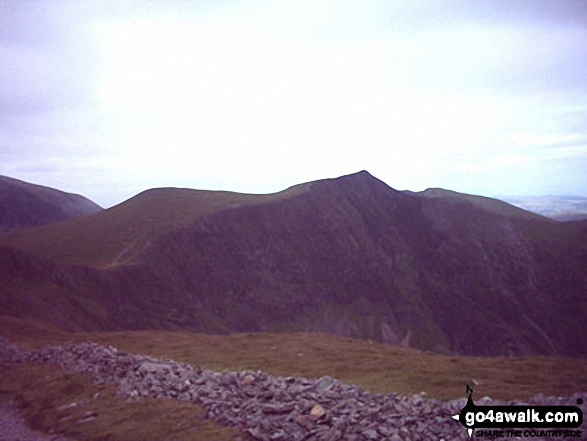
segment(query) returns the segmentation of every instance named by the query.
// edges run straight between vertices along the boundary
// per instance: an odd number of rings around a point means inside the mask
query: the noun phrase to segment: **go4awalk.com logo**
[[[467,385],[468,400],[465,406],[460,413],[451,417],[460,422],[467,430],[470,438],[474,432],[476,437],[510,437],[514,438],[529,437],[576,438],[581,439],[581,430],[577,430],[583,422],[583,410],[576,406],[532,405],[474,405],[472,398],[472,389]],[[583,400],[578,400],[576,404],[582,404]]]

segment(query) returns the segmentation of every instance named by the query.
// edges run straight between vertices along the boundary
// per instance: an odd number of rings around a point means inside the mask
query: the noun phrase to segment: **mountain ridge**
[[[547,221],[552,220],[545,216],[528,210],[523,208],[512,205],[499,199],[476,195],[466,194],[440,188],[429,188],[423,191],[414,193],[413,194],[429,198],[443,198],[451,200],[465,201],[486,210],[512,217],[517,217],[525,219],[530,219]]]
[[[34,184],[4,176],[0,176],[0,235],[8,233],[15,230],[48,224],[54,222],[66,220],[79,216],[86,215],[101,211],[101,207],[83,196],[65,192],[48,187]]]
[[[211,210],[185,214],[181,222],[170,222],[114,264],[100,265],[56,259],[37,253],[25,239],[55,227],[41,227],[0,239],[0,259],[8,270],[1,274],[7,288],[2,302],[10,305],[10,315],[30,316],[75,329],[186,329],[205,332],[265,331],[317,331],[404,344],[431,351],[480,355],[545,354],[585,355],[585,346],[578,334],[587,312],[582,289],[587,283],[584,264],[587,260],[587,222],[560,223],[541,219],[507,216],[464,201],[433,198],[397,191],[365,171],[337,178],[313,181],[267,197],[228,195]],[[63,225],[90,224],[130,206],[121,204],[96,215],[70,221]],[[83,234],[68,244],[83,244]],[[106,242],[111,237],[100,232],[98,237]]]

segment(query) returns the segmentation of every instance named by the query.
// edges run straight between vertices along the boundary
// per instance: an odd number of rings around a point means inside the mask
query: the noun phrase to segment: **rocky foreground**
[[[254,439],[276,441],[319,440],[329,441],[340,440],[463,440],[468,439],[465,429],[450,417],[459,412],[466,403],[465,399],[444,402],[426,398],[422,395],[404,396],[368,393],[356,386],[347,385],[327,376],[317,379],[273,376],[259,371],[219,372],[202,369],[178,362],[122,352],[111,346],[105,347],[92,342],[82,343],[69,343],[59,346],[45,346],[38,350],[27,351],[0,337],[0,364],[27,362],[42,362],[58,365],[66,371],[90,373],[96,383],[115,382],[118,386],[118,393],[130,399],[167,397],[190,401],[203,405],[207,411],[207,417],[221,424],[239,427]],[[547,398],[539,396],[529,401],[530,404],[559,404],[576,405],[577,399],[583,396],[576,395],[569,398]],[[487,398],[482,404],[504,404]],[[520,402],[511,402],[505,404],[523,404]]]

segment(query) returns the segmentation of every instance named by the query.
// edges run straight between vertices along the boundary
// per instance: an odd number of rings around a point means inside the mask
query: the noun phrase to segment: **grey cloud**
[[[129,0],[86,0],[82,1],[72,0],[3,0],[0,12],[0,44],[35,47],[41,49],[50,50],[61,45],[70,45],[75,38],[75,33],[89,22],[110,17],[118,17],[122,18],[127,14],[139,11],[147,6],[149,2],[144,2],[142,9],[140,2]]]
[[[513,94],[527,94],[559,92],[574,94],[587,92],[587,59],[582,55],[587,44],[587,30],[575,29],[564,30],[550,29],[544,31],[535,25],[522,27],[506,26],[477,28],[463,25],[443,33],[439,32],[430,33],[424,38],[415,39],[407,49],[412,52],[401,54],[403,64],[409,68],[409,80],[411,87],[427,87],[465,92],[470,89],[490,93]],[[459,35],[459,29],[468,31]]]
[[[93,60],[90,55],[85,54],[84,38],[72,38],[71,31],[82,24],[65,18],[70,2],[62,1],[26,1],[4,0],[3,11],[0,15],[0,127],[2,131],[13,133],[34,133],[48,128],[54,111],[64,111],[85,106],[91,101]],[[43,116],[50,119],[43,122]],[[75,15],[75,7],[70,12]]]
[[[5,96],[7,97],[0,96],[0,121],[4,118],[9,117],[32,116],[37,116],[48,112],[55,109],[55,103],[48,99],[25,97]]]
[[[60,26],[64,23],[58,23],[53,20],[55,8],[58,3],[54,1],[32,0],[4,0],[0,7],[0,44],[4,45],[27,46],[46,48],[54,44],[59,40],[63,30]]]
[[[465,2],[473,13],[479,4],[480,13],[495,20],[527,23],[528,22],[540,22],[552,25],[570,25],[582,27],[587,27],[587,3],[583,0],[559,0],[555,1],[547,0],[520,0],[516,1],[500,0],[487,0],[480,2]]]
[[[65,171],[66,167],[63,166],[56,163],[45,163],[41,164],[37,162],[22,160],[22,158],[20,163],[18,162],[14,163],[7,174],[12,175],[37,175],[42,176],[47,174],[56,172]]]
[[[585,133],[580,136],[574,137],[570,137],[569,139],[565,140],[551,142],[541,147],[551,150],[556,150],[557,148],[564,149],[571,147],[577,147],[584,148],[587,144],[587,133]]]
[[[381,0],[371,9],[358,2],[350,2],[352,14],[340,14],[339,8],[349,7],[349,2],[336,3],[329,12],[303,25],[306,35],[298,36],[300,23],[291,22],[282,16],[276,17],[283,28],[277,31],[297,40],[313,40],[339,43],[359,39],[401,42],[407,46],[405,52],[392,52],[387,56],[390,63],[390,81],[406,82],[408,87],[443,89],[463,91],[470,89],[507,94],[543,93],[550,91],[565,91],[572,93],[587,90],[587,59],[584,54],[587,43],[587,2],[583,0],[539,0],[421,1],[390,2]],[[451,39],[446,36],[458,34],[458,30],[471,30],[470,34]]]
[[[94,107],[92,94],[99,56],[94,50],[88,29],[97,21],[120,22],[142,18],[160,19],[168,14],[173,18],[205,20],[207,14],[215,14],[219,3],[236,6],[235,14],[242,14],[250,25],[269,30],[268,35],[291,38],[295,43],[297,38],[342,45],[373,40],[408,43],[405,52],[390,53],[385,61],[389,67],[389,83],[397,82],[399,89],[422,89],[476,96],[480,91],[490,97],[497,93],[509,96],[516,94],[550,96],[558,103],[584,105],[587,101],[587,61],[584,53],[587,46],[587,2],[583,0],[430,0],[382,1],[375,3],[336,1],[331,10],[311,17],[304,23],[302,14],[291,19],[280,5],[276,14],[256,15],[274,2],[253,1],[123,0],[4,0],[0,13],[0,174],[8,168],[33,181],[49,174],[64,174],[63,180],[73,179],[71,170],[77,170],[76,182],[106,172],[101,169],[79,171],[75,168],[88,167],[92,156],[80,151],[79,144],[99,150],[110,137],[118,142],[115,123],[110,127],[106,118]],[[587,110],[583,109],[552,116],[532,113],[523,121],[526,111],[521,108],[509,132],[503,127],[503,133],[531,131],[543,120],[562,133],[583,133],[587,124]],[[473,30],[470,37],[447,39],[446,34],[465,28]],[[579,145],[579,141],[567,141],[561,148]],[[216,14],[219,21],[230,15]],[[430,41],[440,41],[435,47]],[[55,157],[62,163],[52,163]]]
[[[587,96],[585,96],[584,99],[585,104],[582,109],[578,107],[576,110],[563,112],[556,116],[557,120],[560,121],[561,126],[565,127],[567,130],[571,131],[575,130],[581,132],[587,132]]]
[[[441,2],[419,1],[398,3],[392,2],[390,18],[404,18],[407,22],[412,21],[423,26],[435,22],[447,24],[466,21],[508,24],[542,23],[547,26],[572,26],[587,27],[587,3],[583,0],[514,0],[480,0],[474,1],[450,0]]]

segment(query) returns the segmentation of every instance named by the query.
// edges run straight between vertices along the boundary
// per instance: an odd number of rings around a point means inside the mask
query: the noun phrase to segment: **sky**
[[[104,207],[115,205],[148,188],[169,186],[257,193],[275,192],[296,184],[365,170],[397,189],[419,191],[432,186],[487,196],[561,195],[587,196],[587,2],[583,0],[407,0],[403,1],[147,0],[0,0],[0,174],[84,195]]]

